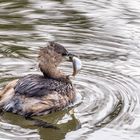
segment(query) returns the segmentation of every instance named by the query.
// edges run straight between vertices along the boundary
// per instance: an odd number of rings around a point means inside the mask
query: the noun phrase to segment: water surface
[[[71,114],[68,109],[41,117],[40,119],[54,124],[60,128],[59,130],[40,128],[31,125],[31,122],[26,120],[22,117],[14,114],[8,113],[1,114],[0,119],[0,139],[10,140],[21,139],[25,140],[33,139],[37,140],[41,139],[46,140],[58,140],[62,139],[71,140],[91,140],[95,139],[102,140],[102,139],[106,140],[110,139],[117,140],[121,140],[125,139],[130,140],[139,140],[140,136],[140,62],[140,0],[70,0],[40,0],[36,1],[32,0],[24,0],[20,1],[16,0],[8,1],[1,0],[0,5],[0,86],[1,88],[7,83],[12,80],[31,73],[39,73],[36,56],[38,51],[41,46],[45,46],[47,41],[53,40],[62,44],[70,51],[79,55],[83,64],[83,68],[79,75],[73,81],[77,89],[77,101],[74,106],[74,114]],[[65,72],[70,73],[71,71],[71,66],[65,62],[62,66]]]

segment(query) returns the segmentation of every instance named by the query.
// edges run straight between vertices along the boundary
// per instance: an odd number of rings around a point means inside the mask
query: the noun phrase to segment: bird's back
[[[69,91],[73,89],[73,87],[70,81],[69,83],[68,83],[61,81],[46,77],[45,77],[41,75],[28,75],[20,79],[14,89],[16,94],[25,95],[29,97],[39,97],[49,94],[53,91],[55,91],[59,94],[64,94],[62,95],[68,94]]]

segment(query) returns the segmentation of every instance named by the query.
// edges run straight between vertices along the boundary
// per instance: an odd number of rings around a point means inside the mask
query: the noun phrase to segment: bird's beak
[[[72,62],[73,66],[73,71],[72,76],[76,76],[76,74],[78,74],[82,67],[82,63],[80,59],[78,58],[79,57],[73,54],[69,53],[68,55],[69,57],[69,61]]]

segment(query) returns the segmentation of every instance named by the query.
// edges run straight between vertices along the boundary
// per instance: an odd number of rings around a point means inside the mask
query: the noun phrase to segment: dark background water
[[[23,117],[5,112],[0,118],[0,139],[24,139],[31,139],[58,140],[62,139],[71,140],[91,140],[95,139],[102,140],[102,139],[106,140],[110,139],[117,140],[121,140],[125,139],[130,140],[140,140],[140,53],[140,0],[64,0],[11,0],[1,0],[0,3],[0,86],[1,88],[7,83],[12,80],[31,73],[39,73],[36,56],[40,46],[46,46],[47,41],[53,40],[62,44],[70,51],[79,55],[82,61],[83,65],[82,71],[73,81],[77,89],[77,100],[74,106],[74,114],[71,114],[68,109],[45,116],[39,118],[52,123],[53,123],[60,128],[59,130],[47,129],[32,126],[30,121],[25,120]],[[62,65],[63,70],[69,73],[72,71],[70,65],[66,63]]]

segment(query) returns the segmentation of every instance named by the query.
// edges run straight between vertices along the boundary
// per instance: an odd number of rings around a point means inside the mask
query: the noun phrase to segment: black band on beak
[[[73,57],[79,57],[77,55],[70,53],[68,53],[67,56],[68,56],[70,61],[73,61]]]

